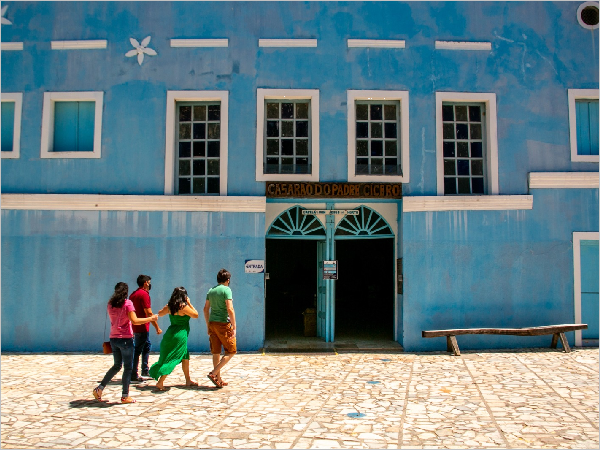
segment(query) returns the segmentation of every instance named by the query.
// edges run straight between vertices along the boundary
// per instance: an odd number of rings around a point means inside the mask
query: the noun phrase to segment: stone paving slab
[[[154,382],[131,385],[130,394],[138,403],[130,405],[120,405],[120,374],[103,391],[108,403],[95,402],[91,392],[113,362],[109,354],[1,354],[1,448],[333,448],[599,448],[599,349],[577,348],[569,354],[554,350],[532,349],[509,351],[464,352],[458,357],[443,353],[243,354],[235,356],[222,374],[231,385],[217,390],[206,377],[211,365],[210,355],[192,354],[190,363],[192,376],[200,382],[199,387],[185,388],[182,371],[178,368],[166,380],[167,392],[158,392],[153,389]],[[158,355],[151,354],[151,362],[157,361]]]

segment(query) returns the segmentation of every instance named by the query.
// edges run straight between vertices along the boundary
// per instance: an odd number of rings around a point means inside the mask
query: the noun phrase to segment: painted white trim
[[[528,174],[528,175],[530,189],[543,188],[560,189],[558,188],[599,188],[599,181],[600,177],[598,172],[532,172]]]
[[[471,210],[531,210],[533,207],[533,195],[486,195],[468,196],[406,196],[402,198],[403,212],[444,211]]]
[[[266,197],[220,196],[165,196],[127,195],[99,195],[77,194],[1,194],[1,208],[8,210],[76,210],[153,211],[203,211],[226,212],[255,212],[264,213],[266,209]]]
[[[347,90],[347,133],[348,145],[347,149],[348,157],[348,181],[357,182],[386,182],[409,183],[409,177],[409,91],[360,90]],[[356,137],[355,110],[354,105],[357,100],[396,100],[400,102],[400,143],[402,175],[389,176],[383,175],[356,175]]]
[[[23,49],[23,42],[2,42],[0,48],[0,50],[5,51],[22,51]]]
[[[259,39],[259,47],[317,47],[317,39]]]
[[[41,144],[40,158],[71,159],[94,159],[101,158],[102,111],[103,111],[103,91],[90,91],[88,92],[45,92],[44,95],[42,117]],[[53,152],[52,149],[54,133],[54,104],[61,101],[95,101],[95,111],[94,138],[93,151],[89,152]]]
[[[221,121],[220,128],[221,132],[220,141],[220,196],[227,196],[228,154],[228,91],[167,91],[166,120],[165,166],[165,174],[164,195],[174,195],[176,153],[175,149],[176,137],[176,126],[177,122],[176,113],[176,102],[202,102],[219,101],[221,104]]]
[[[578,22],[583,28],[591,30],[598,28],[600,24],[593,25],[589,25],[584,22],[581,18],[581,14],[582,10],[589,6],[593,6],[597,8],[598,10],[599,3],[594,1],[586,1],[579,6],[577,12],[577,18]]]
[[[1,93],[1,102],[15,102],[14,111],[13,140],[13,148],[12,152],[1,152],[1,159],[16,159],[20,158],[20,144],[21,130],[22,108],[23,93]]]
[[[401,48],[401,49],[405,48],[405,40],[389,40],[357,39],[348,39],[347,44],[348,48]]]
[[[51,41],[51,50],[72,50],[95,49],[107,49],[107,40],[66,40],[64,41]]]
[[[436,164],[437,194],[443,196],[444,192],[443,149],[443,132],[442,109],[443,102],[475,102],[484,103],[486,108],[486,139],[487,143],[485,156],[486,160],[487,178],[487,195],[495,195],[499,194],[498,176],[498,148],[496,94],[492,93],[439,92],[436,92]]]
[[[435,49],[440,50],[470,50],[491,51],[491,42],[478,42],[456,41],[439,41],[435,40]]]
[[[315,182],[319,181],[319,144],[320,140],[319,133],[319,89],[263,89],[259,88],[257,91],[257,122],[256,145],[256,181],[311,181]],[[264,105],[265,99],[310,99],[311,111],[311,162],[312,172],[309,174],[264,174],[263,168],[264,152]]]
[[[569,122],[570,139],[571,161],[576,162],[600,162],[599,155],[577,155],[577,134],[576,111],[576,100],[581,99],[599,99],[599,89],[568,89],[568,100]]]
[[[170,46],[173,48],[191,48],[214,47],[229,47],[229,39],[170,39]]]
[[[580,249],[582,240],[600,240],[600,232],[573,232],[573,249],[574,281],[574,323],[582,323],[581,310],[581,256]],[[575,330],[575,346],[582,346],[582,330]]]

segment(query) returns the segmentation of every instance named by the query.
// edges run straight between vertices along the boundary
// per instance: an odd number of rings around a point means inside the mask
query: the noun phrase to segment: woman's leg
[[[129,338],[127,339],[122,339],[122,344],[121,350],[123,362],[123,367],[124,369],[122,377],[122,398],[125,398],[129,396],[129,387],[131,380],[131,375],[133,366],[134,346],[133,338]]]
[[[199,384],[198,383],[191,380],[189,372],[189,368],[190,364],[189,363],[189,359],[185,359],[183,360],[182,361],[182,368],[185,378],[186,382],[186,386],[196,386]]]
[[[103,389],[121,369],[123,359],[120,346],[120,340],[115,339],[111,338],[110,340],[113,351],[113,356],[114,364],[107,372],[100,384],[101,388]]]
[[[155,387],[159,390],[164,390],[164,380],[166,379],[167,375],[162,375],[159,379]]]

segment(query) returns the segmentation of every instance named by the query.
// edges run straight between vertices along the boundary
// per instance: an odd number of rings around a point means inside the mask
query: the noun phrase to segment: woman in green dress
[[[190,329],[189,324],[190,318],[198,319],[198,312],[191,304],[190,300],[184,287],[175,288],[167,305],[158,312],[159,317],[163,316],[169,313],[170,325],[163,337],[160,346],[160,353],[159,360],[149,369],[149,375],[158,381],[155,389],[164,391],[164,380],[180,362],[186,381],[186,386],[196,386],[199,384],[191,380],[189,372],[189,352],[187,346],[188,337]]]

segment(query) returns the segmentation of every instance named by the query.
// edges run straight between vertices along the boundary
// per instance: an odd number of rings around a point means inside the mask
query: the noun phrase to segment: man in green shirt
[[[232,300],[232,292],[229,286],[231,275],[227,270],[221,269],[217,276],[218,285],[210,289],[207,294],[205,305],[203,310],[208,332],[210,346],[213,362],[213,369],[207,376],[219,389],[229,384],[221,380],[220,371],[229,361],[237,351],[236,344],[236,323]],[[221,352],[222,346],[225,352],[224,356],[221,359]]]

